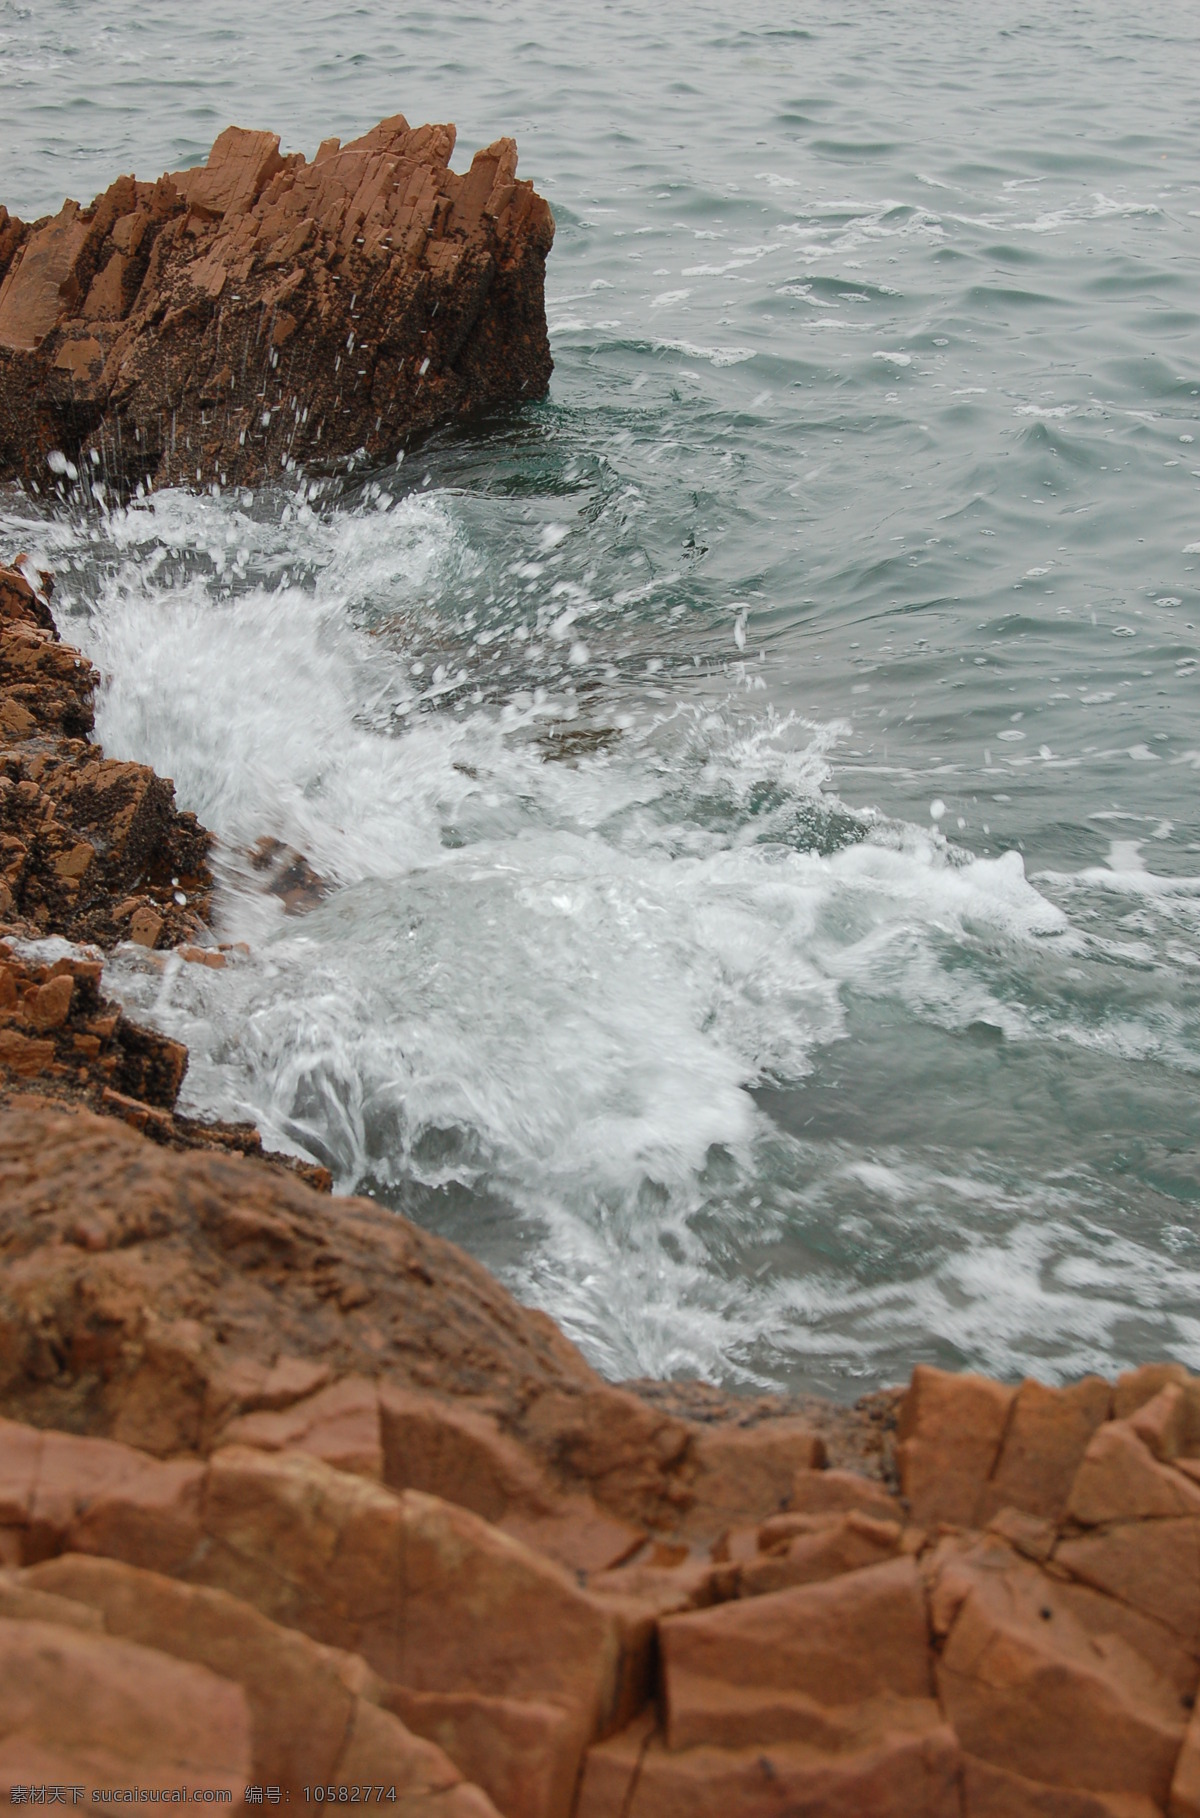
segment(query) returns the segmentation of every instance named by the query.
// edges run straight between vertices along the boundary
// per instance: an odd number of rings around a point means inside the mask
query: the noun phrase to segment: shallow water
[[[613,1374],[682,1373],[855,1392],[927,1358],[1049,1378],[1168,1353],[1200,1368],[1200,955],[1199,674],[1200,338],[1195,14],[1180,4],[865,8],[664,6],[450,5],[393,18],[380,7],[0,4],[0,199],[28,216],[111,180],[194,161],[231,117],[305,149],[394,111],[459,122],[461,155],[510,130],[559,222],[547,293],[556,371],[547,402],[414,449],[400,466],[322,490],[159,498],[129,511],[0,496],[0,536],[57,569],[61,624],[106,674],[98,728],[110,753],[153,761],[221,838],[221,935],[252,950],[223,973],[118,954],[108,977],[129,1003],[190,1043],[187,1108],[256,1117],[267,1134],[472,1248]],[[287,918],[245,856],[263,833],[296,845],[334,887],[311,913]]]

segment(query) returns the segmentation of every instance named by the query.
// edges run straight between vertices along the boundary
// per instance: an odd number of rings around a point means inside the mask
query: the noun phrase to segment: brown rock
[[[886,1694],[905,1699],[927,1700],[931,1692],[931,1663],[923,1595],[914,1563],[907,1557],[851,1572],[828,1581],[665,1619],[660,1625],[669,1746],[677,1750],[705,1740],[724,1741],[718,1718],[725,1688],[736,1686],[776,1714],[793,1708],[797,1724],[807,1725],[813,1700],[823,1706],[855,1705]],[[730,1715],[737,1744],[744,1740],[748,1719],[745,1707]],[[771,1717],[776,1725],[786,1720],[782,1714]]]
[[[234,1810],[240,1812],[251,1765],[250,1718],[241,1688],[199,1666],[172,1659],[155,1650],[57,1623],[0,1618],[0,1772],[9,1783],[79,1783],[90,1789],[137,1786],[149,1790],[166,1790],[183,1782],[226,1793]]]
[[[473,1690],[496,1696],[553,1696],[596,1721],[616,1696],[618,1640],[614,1622],[559,1570],[461,1508],[412,1491],[397,1494],[298,1454],[272,1456],[232,1447],[212,1458],[205,1489],[203,1528],[210,1545],[189,1573],[252,1600],[274,1618],[363,1656],[384,1678],[422,1690]]]
[[[1083,1526],[1175,1516],[1200,1516],[1200,1489],[1183,1474],[1157,1462],[1130,1423],[1115,1420],[1099,1428],[1089,1444],[1071,1490],[1067,1512]]]
[[[485,1396],[542,1470],[569,1478],[573,1460],[580,1459],[588,1475],[575,1478],[574,1494],[608,1489],[659,1516],[677,1506],[690,1431],[603,1384],[545,1316],[523,1309],[464,1253],[369,1202],[345,1199],[331,1223],[327,1200],[294,1180],[220,1153],[179,1154],[152,1146],[114,1121],[27,1107],[0,1116],[0,1394],[9,1409],[37,1422],[114,1433],[162,1453],[209,1448],[233,1416],[259,1408],[276,1361],[343,1376],[378,1375],[396,1384],[476,1402]]]
[[[172,785],[144,765],[108,761],[91,742],[95,672],[71,647],[60,643],[48,605],[51,577],[40,575],[36,589],[20,566],[0,571],[0,913],[13,928],[31,935],[56,934],[109,947],[126,934],[147,944],[175,944],[197,928],[208,911],[212,881],[206,862],[209,837],[192,815],[176,810]],[[4,356],[0,351],[0,415],[3,410]],[[174,900],[177,888],[189,899],[183,910]],[[136,892],[124,917],[117,911]]]
[[[902,1491],[918,1524],[940,1522],[971,1526],[983,1488],[996,1464],[1016,1392],[979,1376],[952,1374],[923,1365],[916,1368],[901,1410],[898,1431],[897,1460]]]
[[[254,1782],[301,1790],[307,1785],[382,1779],[406,1795],[433,1798],[462,1785],[462,1776],[439,1748],[408,1733],[397,1717],[380,1708],[385,1688],[358,1658],[318,1645],[296,1631],[273,1624],[252,1607],[222,1591],[185,1584],[111,1560],[68,1554],[24,1573],[23,1583],[102,1619],[107,1633],[200,1665],[243,1689],[251,1721]],[[448,1814],[459,1808],[443,1802],[435,1808]]]
[[[0,1423],[0,1519],[28,1564],[70,1551],[153,1569],[236,1597],[275,1623],[366,1660],[383,1679],[419,1692],[481,1695],[493,1705],[474,1714],[473,1737],[489,1718],[501,1738],[512,1730],[496,1720],[495,1700],[554,1706],[564,1715],[561,1725],[541,1728],[542,1758],[528,1765],[551,1790],[574,1785],[583,1745],[644,1692],[651,1627],[581,1592],[563,1571],[464,1510],[409,1490],[399,1495],[308,1456],[229,1448],[209,1461],[156,1461],[113,1442],[69,1438]],[[178,1587],[160,1586],[140,1598],[147,1623],[170,1621],[176,1647],[238,1674],[240,1659],[256,1681],[288,1682],[270,1651],[285,1644],[249,1614],[228,1623],[230,1654],[215,1653],[224,1605],[184,1604]],[[43,1587],[88,1596],[86,1568],[58,1564],[37,1581]],[[116,1580],[90,1592],[136,1633],[137,1610]],[[313,1671],[311,1651],[288,1671]]]
[[[1187,1448],[1189,1433],[1189,1399],[1186,1389],[1177,1383],[1169,1383],[1130,1417],[1130,1427],[1157,1460],[1169,1462],[1179,1457]]]
[[[937,1669],[941,1705],[967,1752],[1004,1770],[1053,1785],[1164,1800],[1182,1737],[1184,1710],[1177,1680],[1163,1673],[1161,1661],[1132,1644],[1154,1633],[1143,1625],[1132,1629],[1119,1609],[1106,1625],[1103,1599],[1085,1604],[1065,1593],[1058,1580],[1000,1547],[984,1545],[945,1564],[933,1597],[935,1625],[950,1628]]]
[[[636,1783],[644,1759],[658,1728],[655,1712],[649,1710],[642,1713],[629,1725],[601,1743],[593,1745],[586,1754],[575,1818],[624,1818],[630,1809]]]
[[[393,1684],[384,1700],[411,1731],[436,1743],[469,1779],[483,1789],[504,1818],[570,1818],[575,1793],[577,1752],[572,1748],[572,1718],[562,1707],[544,1701],[489,1697],[476,1693],[419,1693]]]
[[[549,207],[516,175],[516,146],[506,138],[477,153],[467,174],[452,173],[453,127],[410,128],[398,114],[345,147],[329,141],[310,164],[299,153],[281,157],[276,135],[230,127],[218,137],[204,166],[146,183],[122,176],[86,210],[68,201],[58,215],[28,226],[0,216],[0,243],[7,271],[0,289],[0,476],[44,485],[51,453],[57,468],[87,473],[97,454],[108,484],[256,483],[286,467],[364,453],[374,464],[393,458],[408,436],[487,406],[536,398],[545,392],[551,368],[543,302],[544,266],[554,232]]]
[[[756,1559],[741,1566],[736,1588],[740,1596],[756,1596],[802,1584],[813,1583],[881,1562],[899,1553],[902,1539],[901,1525],[851,1511],[848,1515],[817,1518],[823,1524],[814,1531],[800,1533]]]
[[[974,1515],[975,1525],[983,1526],[1000,1508],[1011,1507],[1055,1521],[1063,1514],[1079,1462],[1094,1432],[1110,1415],[1113,1394],[1108,1384],[1098,1377],[1089,1377],[1065,1389],[1048,1388],[1029,1378],[1017,1390],[997,1461],[982,1491]]]
[[[221,1435],[222,1444],[244,1444],[268,1451],[299,1451],[319,1458],[339,1468],[379,1481],[383,1475],[383,1455],[380,1432],[379,1391],[373,1382],[349,1375],[280,1411],[258,1410],[235,1420]]]
[[[1091,1585],[1159,1622],[1174,1633],[1194,1655],[1200,1656],[1200,1519],[1188,1518],[1125,1523],[1100,1532],[1062,1541],[1056,1551],[1055,1562],[1085,1584]]]
[[[711,1531],[714,1516],[719,1521],[762,1519],[789,1507],[797,1477],[825,1463],[824,1440],[804,1421],[784,1418],[749,1427],[724,1426],[702,1430],[695,1445],[696,1471],[694,1486],[697,1507]]]
[[[1114,1389],[1113,1415],[1118,1419],[1128,1419],[1170,1384],[1176,1384],[1186,1388],[1191,1379],[1182,1365],[1172,1362],[1163,1362],[1140,1366],[1119,1376]]]
[[[1035,1782],[964,1754],[963,1759],[963,1818],[1161,1818],[1162,1807],[1142,1795],[1085,1791]]]
[[[920,1735],[902,1734],[866,1751],[833,1756],[796,1744],[733,1750],[702,1746],[669,1753],[656,1738],[644,1750],[623,1803],[601,1803],[606,1791],[619,1789],[624,1761],[608,1776],[590,1764],[580,1805],[580,1818],[782,1818],[793,1813],[809,1818],[952,1818],[960,1818],[958,1752],[951,1730],[941,1726]],[[591,1753],[599,1764],[613,1745],[602,1745]]]
[[[763,1535],[782,1535],[793,1516],[834,1512],[841,1513],[856,1509],[882,1519],[902,1519],[900,1502],[888,1492],[881,1483],[853,1471],[838,1469],[800,1469],[793,1477],[788,1497],[788,1513],[771,1518],[764,1524]]]
[[[1200,1717],[1193,1711],[1178,1758],[1167,1804],[1168,1818],[1200,1818]]]
[[[4,1570],[0,1575],[0,1617],[19,1620],[32,1620],[78,1628],[94,1633],[104,1632],[105,1624],[99,1612],[82,1603],[36,1587],[27,1582],[23,1574]]]

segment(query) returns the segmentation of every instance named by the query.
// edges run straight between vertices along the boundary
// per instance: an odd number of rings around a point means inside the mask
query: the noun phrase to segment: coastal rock
[[[155,1650],[69,1625],[0,1617],[0,1773],[10,1785],[80,1784],[87,1792],[134,1786],[163,1793],[185,1781],[209,1788],[225,1808],[241,1812],[252,1760],[250,1715],[241,1688],[200,1666],[170,1658]]]
[[[398,1717],[381,1707],[387,1689],[359,1657],[315,1643],[296,1630],[273,1623],[251,1605],[220,1590],[188,1584],[111,1560],[69,1553],[20,1574],[19,1588],[53,1597],[95,1616],[107,1634],[197,1665],[243,1689],[249,1716],[253,1758],[249,1780],[294,1790],[334,1781],[384,1780],[410,1799],[421,1795],[444,1818],[466,1818],[490,1809],[463,1785],[463,1777],[439,1747],[408,1732]]]
[[[544,1315],[518,1306],[482,1267],[453,1246],[367,1201],[344,1198],[331,1218],[329,1201],[297,1180],[226,1154],[162,1149],[117,1122],[29,1101],[0,1115],[0,1405],[34,1423],[121,1438],[158,1454],[211,1450],[222,1435],[303,1451],[308,1432],[322,1433],[316,1454],[344,1460],[365,1444],[367,1471],[458,1492],[497,1519],[554,1525],[603,1516],[603,1564],[626,1552],[643,1528],[673,1527],[692,1500],[694,1431],[602,1381]],[[368,1391],[331,1387],[349,1377],[387,1382],[382,1429]],[[287,1423],[238,1429],[230,1424],[258,1411],[282,1411],[307,1401]],[[430,1425],[430,1404],[396,1395],[399,1390],[453,1401],[441,1436]],[[351,1424],[350,1453],[336,1434],[343,1419]]]
[[[195,937],[209,914],[212,879],[206,863],[210,837],[193,815],[175,808],[173,785],[145,765],[108,760],[93,742],[95,671],[75,650],[60,641],[49,608],[50,576],[33,574],[21,563],[0,570],[0,926],[29,937],[56,935],[109,948],[122,938],[164,948]]]
[[[760,1398],[739,1408],[689,1390],[642,1396],[600,1381],[545,1316],[520,1308],[466,1255],[367,1201],[330,1202],[297,1181],[232,1155],[173,1152],[118,1122],[26,1101],[0,1114],[0,1409],[0,1509],[0,1622],[27,1631],[14,1657],[24,1663],[41,1624],[76,1648],[127,1646],[208,1677],[243,1713],[251,1776],[396,1779],[415,1818],[768,1818],[794,1808],[835,1818],[1186,1818],[1200,1803],[1194,1706],[1200,1679],[1200,1527],[1192,1379],[1177,1370],[1124,1388],[1020,1389],[919,1369],[899,1409],[901,1487],[822,1461],[822,1451],[887,1460],[859,1431],[875,1414],[791,1413]],[[76,1771],[77,1742],[43,1724],[56,1774]],[[73,1012],[52,976],[41,1019],[52,1037]]]
[[[449,170],[456,135],[453,126],[410,127],[397,113],[352,142],[324,141],[310,163],[299,153],[281,155],[277,135],[229,127],[218,137],[204,165],[144,182],[121,176],[86,209],[68,200],[57,215],[26,225],[0,209],[0,475],[42,488],[60,478],[128,492],[140,484],[257,483],[292,466],[309,467],[360,453],[375,464],[393,458],[411,435],[488,407],[538,398],[552,371],[544,310],[544,269],[554,230],[549,207],[516,172],[516,145],[504,138],[477,153],[465,175]]]
[[[916,1369],[900,1415],[896,1453],[901,1487],[915,1519],[924,1523],[938,1521],[969,1526],[973,1522],[980,1497],[998,1459],[1014,1398],[1014,1390],[976,1375],[957,1375],[919,1364]]]

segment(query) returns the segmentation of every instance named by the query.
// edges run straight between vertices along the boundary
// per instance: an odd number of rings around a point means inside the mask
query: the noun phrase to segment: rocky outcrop
[[[76,651],[59,640],[49,606],[50,576],[0,567],[0,1098],[30,1088],[116,1116],[158,1141],[177,1148],[209,1147],[263,1158],[262,1140],[252,1124],[203,1123],[174,1110],[188,1061],[184,1046],[133,1022],[100,991],[103,950],[125,939],[148,948],[176,947],[181,961],[223,966],[227,953],[211,944],[197,946],[210,907],[209,836],[193,815],[176,809],[172,784],[144,765],[108,760],[92,740],[95,671]],[[268,1158],[328,1190],[328,1170],[275,1155]],[[73,950],[55,955],[37,943],[49,936],[72,942]]]
[[[34,938],[52,934],[106,948],[125,938],[151,948],[193,941],[207,919],[213,882],[206,863],[210,837],[193,815],[175,807],[173,785],[145,765],[108,759],[93,742],[95,671],[77,651],[60,641],[49,606],[51,578],[20,564],[0,570],[0,931]]]
[[[490,406],[538,398],[547,388],[551,367],[543,298],[545,261],[554,234],[550,210],[528,182],[516,180],[516,145],[506,138],[477,153],[465,175],[450,171],[454,127],[410,128],[398,114],[346,146],[326,140],[310,163],[300,154],[281,155],[277,135],[231,127],[219,136],[205,165],[145,183],[122,176],[87,209],[67,200],[59,214],[27,226],[0,209],[0,476],[43,487],[58,477],[128,491],[138,484],[255,483],[292,465],[323,465],[360,452],[375,463],[393,458],[412,434]]]
[[[29,1777],[114,1785],[121,1774],[184,1776],[222,1734],[205,1771],[239,1787],[395,1783],[411,1814],[514,1818],[775,1818],[791,1810],[842,1818],[1194,1818],[1200,1809],[1200,1383],[1172,1364],[1057,1389],[917,1369],[905,1395],[813,1422],[765,1398],[738,1405],[701,1387],[638,1394],[601,1382],[547,1319],[520,1307],[457,1249],[362,1200],[337,1202],[238,1158],[174,1154],[113,1121],[27,1103],[0,1121],[0,1685],[24,1688],[0,1706],[0,1764]],[[133,1742],[105,1757],[96,1710],[118,1714]]]

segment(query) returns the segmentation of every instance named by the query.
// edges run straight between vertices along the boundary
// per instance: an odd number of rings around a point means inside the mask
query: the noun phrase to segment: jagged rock
[[[206,1148],[253,1157],[293,1172],[321,1191],[330,1191],[331,1177],[325,1168],[264,1150],[259,1132],[252,1124],[206,1122],[181,1115],[174,1108],[187,1065],[187,1049],[181,1044],[129,1020],[99,989],[102,970],[100,959],[68,956],[46,963],[23,957],[11,943],[0,939],[0,1095],[7,1089],[34,1089],[115,1117],[159,1143],[177,1149]]]
[[[453,126],[410,127],[396,114],[344,147],[328,139],[309,164],[299,152],[281,157],[277,135],[230,127],[219,136],[204,166],[144,182],[121,176],[85,210],[68,200],[58,214],[27,226],[0,209],[0,474],[42,486],[56,473],[127,490],[139,484],[256,483],[292,464],[327,463],[362,450],[370,461],[392,459],[411,434],[488,406],[538,398],[552,371],[544,311],[544,266],[554,233],[550,210],[528,182],[516,180],[516,145],[506,138],[477,153],[466,175],[448,169],[456,135]]]
[[[1037,1782],[1082,1790],[1133,1794],[1164,1803],[1182,1742],[1187,1714],[1183,1698],[1195,1691],[1196,1667],[1188,1668],[1167,1637],[1103,1597],[1075,1594],[1040,1567],[1014,1558],[1006,1547],[984,1543],[949,1561],[935,1577],[935,1608],[940,1588],[953,1612],[938,1664],[938,1688],[944,1709],[965,1748],[977,1758]]]
[[[75,650],[60,641],[47,603],[52,579],[45,573],[30,580],[20,567],[0,568],[0,926],[31,937],[53,934],[107,948],[126,937],[149,947],[167,947],[196,936],[209,912],[212,881],[206,861],[210,837],[192,814],[176,809],[172,784],[144,765],[108,760],[92,741],[95,671]]]
[[[178,1148],[212,1147],[266,1159],[328,1191],[332,1180],[326,1168],[266,1153],[254,1125],[193,1120],[174,1111],[188,1058],[184,1046],[131,1021],[100,993],[101,963],[89,944],[107,948],[126,938],[151,948],[182,942],[182,958],[224,966],[225,953],[192,944],[211,908],[212,878],[206,863],[210,837],[193,815],[175,808],[173,786],[144,765],[109,761],[92,741],[95,671],[76,651],[59,640],[49,604],[51,576],[31,572],[24,561],[0,571],[0,935],[28,939],[56,936],[87,945],[83,953],[42,961],[0,937],[0,1091],[31,1087],[120,1118],[156,1141]]]
[[[896,1452],[901,1488],[917,1521],[972,1524],[982,1491],[996,1465],[1014,1399],[1014,1390],[977,1375],[957,1375],[920,1364],[916,1369],[900,1417]]]

